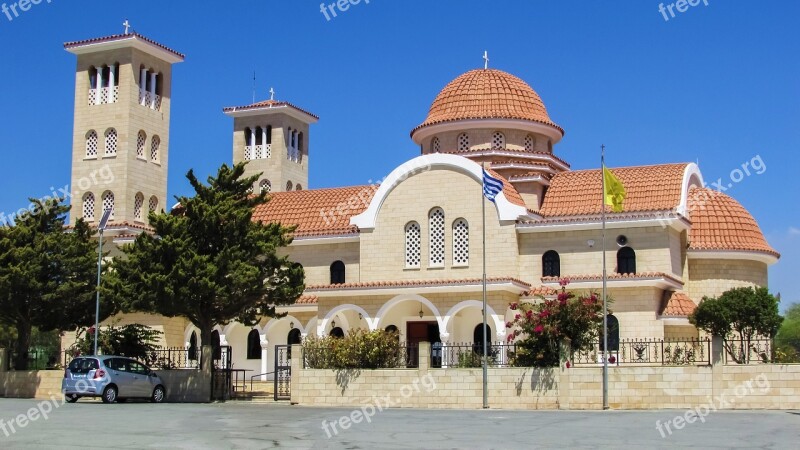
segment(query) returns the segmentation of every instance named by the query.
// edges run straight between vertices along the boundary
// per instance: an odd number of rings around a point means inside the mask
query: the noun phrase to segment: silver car
[[[123,402],[129,398],[148,398],[155,403],[162,403],[166,396],[164,384],[158,375],[143,364],[131,358],[109,355],[100,356],[83,356],[73,359],[65,370],[62,386],[62,391],[67,401],[73,403],[82,397],[100,397],[104,403]]]

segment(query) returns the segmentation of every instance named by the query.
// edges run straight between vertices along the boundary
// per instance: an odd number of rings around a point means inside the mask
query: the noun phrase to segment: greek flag
[[[495,198],[503,189],[503,182],[499,179],[492,177],[484,168],[483,173],[483,192],[485,197],[490,201],[495,202]]]

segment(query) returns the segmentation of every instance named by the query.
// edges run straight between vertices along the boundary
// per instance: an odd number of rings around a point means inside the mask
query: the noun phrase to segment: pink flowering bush
[[[562,289],[556,299],[545,299],[540,303],[512,303],[509,308],[516,312],[513,320],[506,323],[509,343],[519,337],[511,362],[514,366],[535,367],[554,367],[559,365],[559,343],[566,338],[570,339],[572,350],[588,350],[601,332],[602,324],[602,302],[599,295],[590,293],[579,296],[565,290],[570,280],[561,280]]]

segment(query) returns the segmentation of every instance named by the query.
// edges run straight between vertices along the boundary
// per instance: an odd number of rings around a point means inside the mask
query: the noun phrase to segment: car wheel
[[[80,397],[79,395],[75,394],[69,394],[65,395],[65,400],[69,403],[75,403]]]
[[[114,403],[117,399],[117,391],[116,387],[112,386],[108,386],[103,389],[102,395],[102,399],[103,403]]]
[[[160,385],[159,385],[154,388],[152,395],[151,400],[154,403],[162,403],[164,400],[166,395],[164,387]]]

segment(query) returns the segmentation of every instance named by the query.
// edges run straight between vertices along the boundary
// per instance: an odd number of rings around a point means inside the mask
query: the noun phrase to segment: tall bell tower
[[[253,187],[255,192],[276,192],[307,189],[308,183],[309,127],[318,121],[318,117],[290,103],[274,99],[274,90],[270,89],[271,98],[265,101],[243,106],[224,108],[224,114],[234,118],[233,145],[233,160],[234,164],[247,160],[245,175],[250,176],[263,173]]]
[[[71,225],[81,216],[91,224],[97,223],[105,209],[113,210],[109,226],[118,231],[114,234],[137,234],[147,225],[147,215],[150,210],[163,210],[166,206],[172,75],[172,65],[184,61],[184,55],[130,30],[126,20],[124,34],[65,43],[65,50],[77,56],[72,163],[72,196]]]

